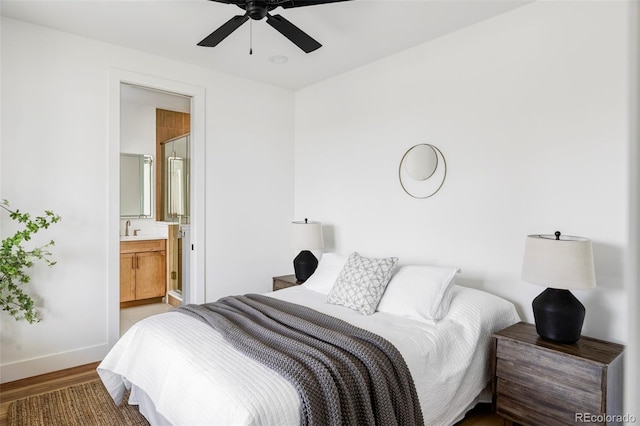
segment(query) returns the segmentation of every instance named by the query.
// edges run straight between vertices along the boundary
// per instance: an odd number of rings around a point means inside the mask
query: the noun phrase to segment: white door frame
[[[107,334],[110,349],[120,337],[119,254],[119,229],[120,213],[119,209],[120,143],[120,87],[122,83],[184,95],[191,97],[191,149],[192,153],[191,164],[191,243],[193,247],[190,258],[190,280],[187,293],[188,299],[183,303],[204,303],[205,299],[205,129],[205,89],[197,86],[114,68],[109,70],[109,120],[108,153],[109,210],[107,215],[108,273],[107,310]]]

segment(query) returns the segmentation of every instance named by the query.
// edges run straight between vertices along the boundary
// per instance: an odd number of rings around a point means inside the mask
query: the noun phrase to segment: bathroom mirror
[[[161,150],[158,157],[157,169],[161,176],[158,182],[158,187],[156,191],[158,207],[156,211],[158,220],[177,222],[185,224],[189,223],[190,207],[190,136],[187,134],[161,143]]]
[[[167,199],[168,203],[167,206],[168,210],[167,215],[171,217],[184,216],[186,213],[185,205],[186,183],[186,160],[181,157],[172,156],[167,159],[167,190],[168,188]]]
[[[153,159],[152,155],[120,153],[120,216],[126,218],[152,218],[152,210]]]

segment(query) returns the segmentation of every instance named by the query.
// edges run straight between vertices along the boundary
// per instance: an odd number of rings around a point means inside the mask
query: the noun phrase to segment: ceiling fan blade
[[[290,8],[298,7],[311,6],[321,4],[331,3],[338,2],[351,1],[349,0],[286,0],[277,4],[285,9]]]
[[[290,22],[280,15],[273,15],[267,14],[267,23],[295,44],[306,53],[309,53],[321,47],[322,45]]]
[[[210,47],[214,47],[227,37],[249,19],[249,17],[246,13],[245,15],[237,15],[232,18],[213,32],[208,36],[204,39],[198,43],[198,46]]]
[[[210,0],[212,1],[220,3],[229,4],[236,4],[239,2],[236,0]]]

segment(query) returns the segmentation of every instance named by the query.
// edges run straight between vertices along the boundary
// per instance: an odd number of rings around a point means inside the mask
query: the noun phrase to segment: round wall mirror
[[[430,178],[436,170],[438,163],[437,155],[432,146],[424,144],[417,145],[408,150],[405,156],[404,164],[407,172],[413,179],[421,181]]]
[[[442,153],[437,147],[429,144],[418,144],[408,149],[402,157],[399,167],[399,177],[400,183],[404,191],[409,195],[415,198],[426,198],[430,197],[440,190],[443,184],[446,176],[446,162]]]

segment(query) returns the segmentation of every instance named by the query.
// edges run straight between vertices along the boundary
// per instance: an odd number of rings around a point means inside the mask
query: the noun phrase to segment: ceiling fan
[[[267,23],[287,38],[306,53],[309,53],[321,47],[321,44],[279,14],[272,15],[268,12],[278,7],[287,8],[310,6],[327,3],[340,2],[349,0],[212,0],[220,3],[233,4],[245,10],[245,15],[236,15],[197,44],[200,46],[211,47],[216,46],[249,19],[260,20],[266,16]]]

